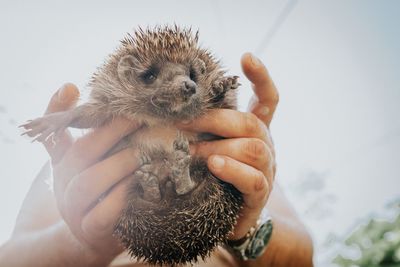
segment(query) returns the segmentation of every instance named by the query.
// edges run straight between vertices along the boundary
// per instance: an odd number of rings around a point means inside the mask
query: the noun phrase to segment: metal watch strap
[[[266,249],[272,234],[273,227],[272,220],[270,216],[263,216],[265,217],[258,221],[256,227],[251,227],[245,237],[241,238],[240,240],[228,241],[226,245],[228,249],[232,252],[239,258],[243,260],[253,260],[257,258],[264,253]]]

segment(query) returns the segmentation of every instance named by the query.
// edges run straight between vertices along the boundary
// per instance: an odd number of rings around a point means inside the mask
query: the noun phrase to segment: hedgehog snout
[[[197,84],[191,80],[184,80],[181,86],[181,90],[182,94],[185,98],[189,98],[196,93],[197,89]]]

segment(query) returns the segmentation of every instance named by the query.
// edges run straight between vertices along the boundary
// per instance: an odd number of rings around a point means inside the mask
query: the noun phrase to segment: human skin
[[[98,128],[75,140],[71,136],[68,130],[62,133],[56,145],[52,144],[50,140],[44,144],[51,158],[54,178],[54,195],[45,188],[41,175],[35,180],[22,206],[12,237],[0,250],[0,262],[12,266],[53,266],[106,266],[124,249],[112,235],[113,227],[124,205],[128,180],[124,178],[138,167],[138,151],[129,147],[105,159],[103,155],[122,138],[138,129],[140,124],[117,117],[111,124]],[[208,167],[218,178],[234,185],[244,195],[244,205],[231,239],[238,239],[244,236],[250,228],[255,225],[262,209],[267,206],[272,216],[275,228],[266,252],[256,261],[241,261],[225,252],[225,260],[217,266],[312,266],[312,242],[303,226],[278,186],[273,187],[276,165],[273,145],[269,132],[269,126],[278,101],[278,93],[263,64],[249,54],[242,56],[242,65],[244,73],[253,84],[254,94],[247,113],[231,110],[214,110],[196,121],[178,125],[182,129],[203,132],[210,132],[227,138],[219,141],[204,142],[191,146],[191,152],[208,158]],[[71,84],[67,84],[53,96],[46,113],[50,113],[73,108],[79,95],[77,88]],[[217,257],[214,252],[211,262]],[[206,264],[201,262],[199,266]]]

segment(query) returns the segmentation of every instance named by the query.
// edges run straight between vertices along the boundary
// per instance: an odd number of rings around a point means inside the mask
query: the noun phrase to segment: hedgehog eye
[[[189,76],[192,81],[197,82],[197,74],[193,67],[191,67],[189,72]]]
[[[143,82],[147,83],[148,84],[152,83],[157,79],[157,75],[158,73],[156,69],[155,68],[151,68],[146,71],[140,76]]]

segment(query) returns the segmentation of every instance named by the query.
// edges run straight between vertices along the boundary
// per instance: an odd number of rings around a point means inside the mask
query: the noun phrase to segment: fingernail
[[[218,156],[213,156],[212,161],[212,165],[214,169],[222,169],[224,166],[225,165],[225,161],[222,157]]]
[[[73,84],[67,83],[66,82],[58,91],[58,101],[61,103],[67,103],[71,101],[72,100],[77,100],[75,99],[79,98],[79,92]]]
[[[66,100],[64,99],[67,93],[67,86],[66,84],[64,85],[58,90],[58,95],[57,93],[58,97],[57,98],[59,102],[62,102]]]
[[[252,66],[259,67],[263,65],[263,64],[257,57],[250,53],[250,55],[251,63],[254,65]]]

